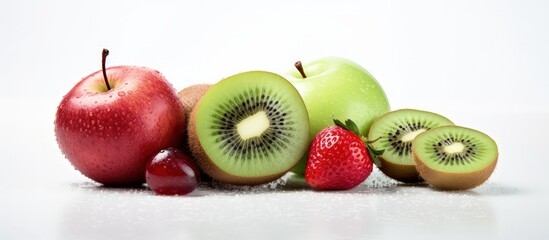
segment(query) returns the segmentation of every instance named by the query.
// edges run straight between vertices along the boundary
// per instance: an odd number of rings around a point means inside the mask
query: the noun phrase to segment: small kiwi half
[[[217,180],[231,184],[248,185],[260,184],[272,181],[282,176],[294,166],[305,153],[308,147],[309,122],[306,107],[300,95],[293,85],[284,78],[274,73],[259,71],[242,73],[229,77],[212,86],[204,95],[192,111],[188,128],[190,148],[199,165],[204,172]]]
[[[419,173],[424,180],[436,188],[444,190],[463,190],[473,188],[481,184],[487,180],[495,168],[498,157],[498,149],[494,140],[485,134],[476,130],[457,126],[447,126],[432,129],[418,135],[413,142],[412,147],[413,156]]]
[[[430,112],[411,109],[400,109],[384,114],[375,120],[369,132],[368,139],[378,141],[372,142],[372,146],[377,149],[385,149],[382,155],[378,157],[381,163],[381,171],[386,175],[398,181],[409,183],[422,182],[416,169],[412,154],[412,142],[417,135],[432,128],[453,124],[450,120],[440,115]]]

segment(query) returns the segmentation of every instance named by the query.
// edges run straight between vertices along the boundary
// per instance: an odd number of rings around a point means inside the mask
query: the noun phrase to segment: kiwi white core
[[[444,147],[444,151],[449,154],[460,153],[464,151],[465,145],[460,142],[455,142],[451,144]]]
[[[237,125],[237,131],[241,138],[244,140],[255,137],[259,137],[263,132],[269,128],[270,122],[267,115],[265,111],[259,111],[253,115],[248,117],[241,121]]]
[[[427,129],[422,128],[408,133],[402,136],[401,141],[404,142],[410,142],[414,140],[416,136],[423,132],[427,131]]]

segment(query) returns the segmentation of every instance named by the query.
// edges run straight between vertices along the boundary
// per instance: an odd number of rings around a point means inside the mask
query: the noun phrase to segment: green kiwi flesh
[[[426,111],[411,109],[400,109],[385,114],[376,119],[373,124],[368,135],[369,140],[377,140],[371,145],[377,149],[385,149],[384,153],[379,157],[381,164],[380,170],[386,175],[394,179],[402,182],[413,183],[422,181],[416,169],[412,153],[412,142],[417,135],[430,129],[441,126],[454,125],[450,120],[438,114]]]
[[[188,128],[190,148],[202,170],[215,179],[227,183],[245,185],[252,185],[264,183],[277,179],[291,169],[307,151],[308,145],[309,124],[308,115],[305,105],[300,95],[292,84],[282,77],[274,73],[259,71],[242,73],[229,77],[212,86],[204,95],[193,110]]]
[[[485,182],[489,177],[493,171],[496,165],[498,156],[498,149],[494,140],[482,132],[468,128],[456,126],[447,126],[432,129],[417,136],[413,142],[413,154],[419,173],[424,180],[436,188],[444,190],[463,190],[473,188]]]

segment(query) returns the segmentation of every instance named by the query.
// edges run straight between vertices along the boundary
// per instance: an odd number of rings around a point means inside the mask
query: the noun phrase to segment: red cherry
[[[186,154],[179,150],[174,148],[168,148],[161,151],[148,162],[146,168],[146,180],[147,184],[155,193],[163,195],[185,195],[195,190],[198,186],[200,182],[200,174],[198,168]]]

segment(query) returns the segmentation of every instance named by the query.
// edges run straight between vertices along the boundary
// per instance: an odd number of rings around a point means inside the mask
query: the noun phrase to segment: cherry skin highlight
[[[198,167],[191,160],[188,156],[181,151],[175,148],[168,148],[163,150],[162,150],[157,154],[147,163],[146,170],[146,181],[148,186],[156,193],[162,195],[185,195],[195,190],[198,186],[200,182],[200,175]]]

